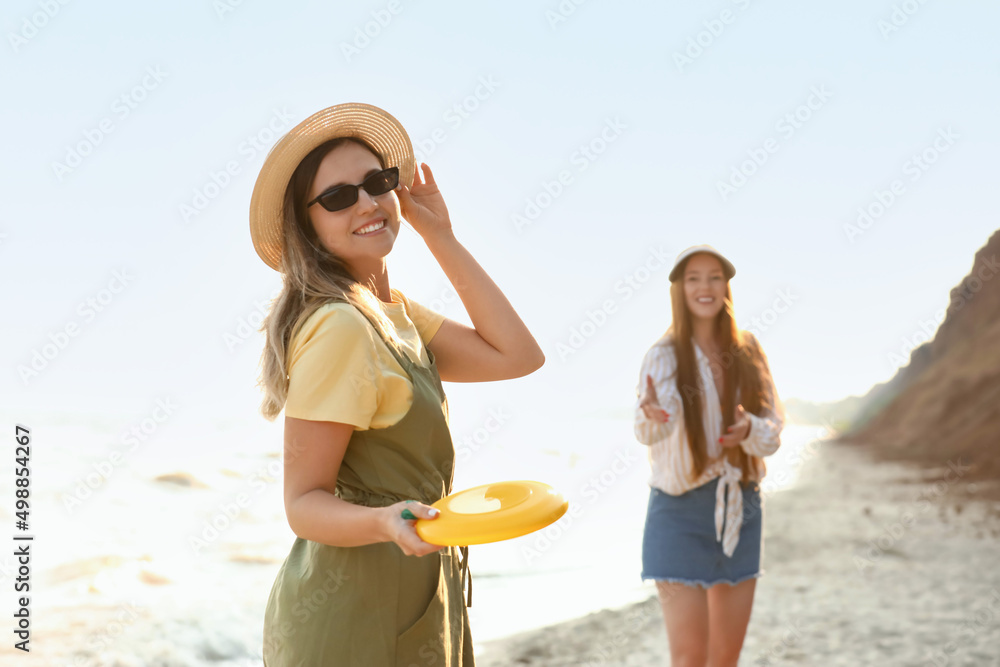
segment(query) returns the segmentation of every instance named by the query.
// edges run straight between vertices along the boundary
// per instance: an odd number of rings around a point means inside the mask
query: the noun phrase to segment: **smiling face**
[[[685,267],[683,275],[685,300],[693,318],[711,320],[723,309],[727,282],[721,263],[717,257],[708,253],[696,253],[689,258]]]
[[[358,193],[358,201],[351,206],[337,211],[327,211],[318,202],[308,208],[308,215],[319,239],[325,248],[345,262],[355,276],[373,273],[392,248],[400,227],[400,209],[398,199],[394,191],[372,197],[362,187]],[[358,185],[371,175],[383,169],[378,157],[360,144],[349,141],[332,150],[322,159],[305,201],[310,201],[333,187],[346,184]]]

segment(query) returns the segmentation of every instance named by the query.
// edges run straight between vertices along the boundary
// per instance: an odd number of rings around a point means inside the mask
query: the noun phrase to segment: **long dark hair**
[[[724,306],[717,316],[713,333],[722,350],[721,360],[710,361],[723,367],[724,386],[720,399],[724,430],[735,423],[736,387],[740,389],[740,400],[745,411],[760,416],[766,408],[777,411],[782,408],[770,404],[770,397],[764,386],[771,381],[765,355],[750,332],[739,330],[735,321],[731,289],[728,279],[725,288]],[[692,337],[693,329],[692,316],[686,302],[683,277],[688,258],[679,271],[680,278],[671,283],[672,322],[665,335],[671,336],[677,362],[676,386],[681,397],[685,415],[696,415],[700,418],[686,418],[685,428],[694,466],[695,479],[700,476],[707,463],[707,446],[702,415],[705,390],[701,383]],[[742,483],[749,483],[752,465],[762,473],[766,468],[762,458],[747,454],[740,446],[723,450],[728,461],[742,470]]]

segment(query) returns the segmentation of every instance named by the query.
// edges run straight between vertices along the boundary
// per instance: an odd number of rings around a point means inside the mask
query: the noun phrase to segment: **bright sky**
[[[101,3],[11,0],[2,10],[3,160],[0,164],[0,290],[4,315],[0,401],[14,422],[30,411],[146,412],[163,396],[210,415],[245,415],[257,408],[256,367],[264,339],[241,333],[240,321],[255,322],[281,282],[251,249],[247,215],[250,193],[265,152],[282,132],[325,106],[351,101],[374,103],[398,117],[438,179],[459,239],[490,273],[522,315],[548,356],[544,368],[527,379],[447,389],[455,404],[488,406],[502,397],[555,422],[582,413],[626,411],[632,405],[641,356],[669,324],[668,265],[685,246],[710,242],[731,258],[738,270],[732,284],[740,326],[754,328],[766,349],[781,397],[827,401],[858,393],[892,376],[897,356],[943,314],[949,290],[970,270],[974,253],[995,229],[1000,47],[995,37],[1000,5],[986,1],[958,3],[876,0],[815,3],[746,0],[699,3],[525,2],[247,2]],[[444,275],[415,233],[406,229],[390,258],[390,282],[413,298],[463,320]],[[41,370],[25,378],[34,356]],[[858,226],[859,207],[873,216]]]

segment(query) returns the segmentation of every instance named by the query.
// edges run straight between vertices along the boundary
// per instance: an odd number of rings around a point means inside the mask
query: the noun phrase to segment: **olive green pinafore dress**
[[[393,541],[356,547],[335,547],[297,537],[275,580],[265,610],[263,649],[264,667],[326,667],[336,665],[366,667],[474,667],[475,661],[463,588],[468,577],[469,603],[471,607],[471,576],[468,572],[468,547],[447,547],[422,557],[405,555]],[[386,428],[353,431],[337,478],[336,495],[350,503],[380,508],[408,499],[430,504],[451,492],[455,453],[449,429],[447,402],[432,353],[425,347],[431,367],[419,366],[382,339],[413,382],[413,405],[400,421]]]

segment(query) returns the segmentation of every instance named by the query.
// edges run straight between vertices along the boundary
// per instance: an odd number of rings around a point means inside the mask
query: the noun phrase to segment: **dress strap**
[[[367,319],[375,332],[396,360],[408,375],[412,378],[413,374],[412,370],[416,365],[408,356],[396,349],[397,348],[384,338],[367,314],[359,310],[363,316]]]
[[[472,606],[472,578],[468,563],[469,557],[469,546],[461,546],[460,550],[462,557],[460,563],[462,579],[462,589],[465,590],[466,586],[466,579],[468,582],[467,608]]]

